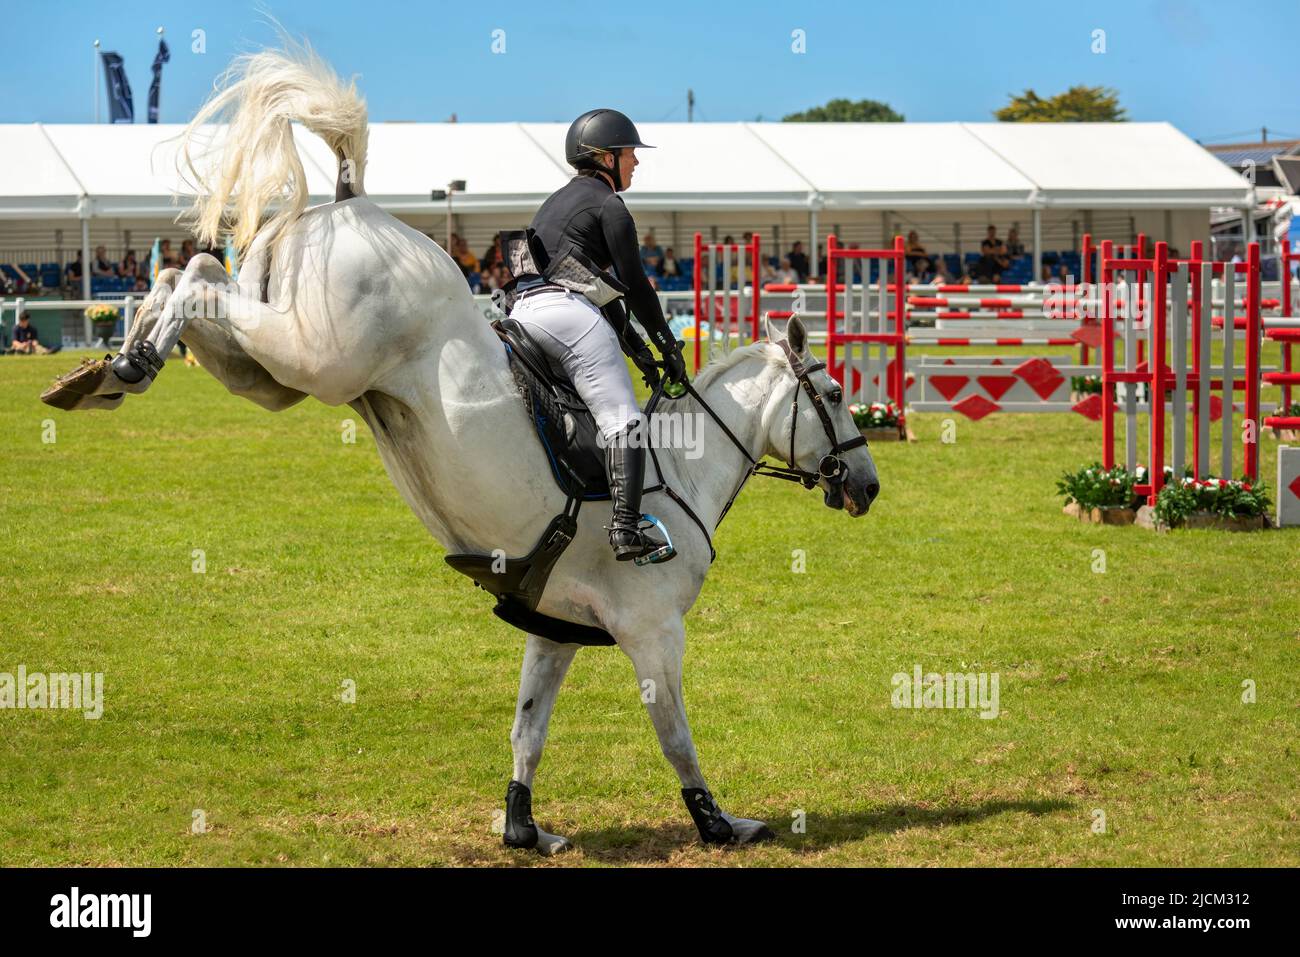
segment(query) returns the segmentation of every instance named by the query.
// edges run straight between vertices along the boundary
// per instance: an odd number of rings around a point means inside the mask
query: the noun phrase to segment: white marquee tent
[[[1063,208],[1163,212],[1195,211],[1207,218],[1210,207],[1254,207],[1251,184],[1168,123],[1034,124],[972,123],[644,123],[642,137],[659,148],[642,152],[634,188],[625,197],[634,212],[693,215],[756,212],[805,216],[815,238],[818,214],[829,221],[861,214],[1021,210],[1032,220],[1036,239],[1041,213]],[[178,125],[0,125],[0,221],[80,220],[84,249],[92,222],[171,219],[184,199],[185,185],[175,166]],[[447,202],[431,199],[431,191],[463,178],[468,188],[453,197],[457,215],[524,218],[571,175],[562,156],[564,125],[525,123],[376,123],[371,124],[366,192],[392,213],[409,217],[444,215]],[[321,141],[303,129],[295,129],[314,202],[333,198],[335,160]]]

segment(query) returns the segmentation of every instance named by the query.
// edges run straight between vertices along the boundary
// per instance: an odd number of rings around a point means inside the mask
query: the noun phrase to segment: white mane
[[[751,357],[762,356],[768,365],[781,365],[784,361],[784,355],[768,340],[760,340],[748,345],[734,349],[725,355],[711,359],[699,372],[692,381],[698,391],[704,391],[722,374]]]

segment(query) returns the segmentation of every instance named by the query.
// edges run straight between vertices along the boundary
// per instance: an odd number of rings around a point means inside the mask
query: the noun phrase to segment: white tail
[[[232,231],[235,246],[242,254],[261,230],[276,233],[303,213],[308,195],[305,173],[293,139],[291,122],[298,121],[326,142],[340,162],[341,174],[355,195],[362,195],[368,131],[366,106],[351,80],[346,85],[310,47],[285,38],[285,50],[270,50],[238,56],[218,82],[216,90],[182,134],[181,156],[198,192],[191,209],[184,215],[202,245],[221,245],[225,231]],[[228,122],[227,134],[219,147],[190,152],[202,125]],[[263,216],[276,207],[264,223]]]

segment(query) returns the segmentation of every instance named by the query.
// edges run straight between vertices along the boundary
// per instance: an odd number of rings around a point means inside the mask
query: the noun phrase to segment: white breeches
[[[565,372],[592,413],[603,436],[609,441],[641,415],[626,363],[613,327],[593,304],[579,294],[555,291],[539,293],[523,298],[512,310],[511,317],[521,323],[535,343]]]

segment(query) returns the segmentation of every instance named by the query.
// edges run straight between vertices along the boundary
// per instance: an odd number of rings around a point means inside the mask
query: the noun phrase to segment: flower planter
[[[1134,524],[1136,513],[1133,509],[1126,506],[1109,506],[1084,509],[1075,501],[1063,507],[1062,513],[1084,523],[1108,525],[1129,525]]]
[[[1212,512],[1204,511],[1194,513],[1188,516],[1175,527],[1191,529],[1211,529],[1227,531],[1260,531],[1270,527],[1266,516],[1262,514],[1255,516],[1227,516]],[[1139,526],[1162,532],[1169,532],[1172,528],[1156,517],[1154,509],[1144,504],[1139,510],[1137,520]]]
[[[1272,428],[1273,435],[1280,441],[1285,442],[1300,442],[1300,430]]]
[[[1207,528],[1231,531],[1258,531],[1267,527],[1265,515],[1249,516],[1229,516],[1208,512],[1198,512],[1188,516],[1179,527],[1186,528]]]
[[[859,432],[869,441],[903,441],[906,437],[904,432],[899,426],[888,426],[884,427],[859,427]]]
[[[1090,510],[1089,519],[1093,524],[1112,525],[1130,525],[1134,524],[1136,516],[1135,510],[1126,506],[1106,506],[1104,507],[1096,507]]]

